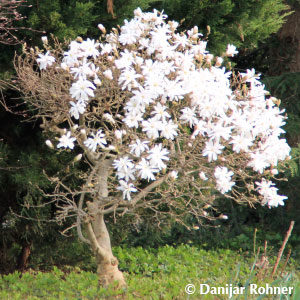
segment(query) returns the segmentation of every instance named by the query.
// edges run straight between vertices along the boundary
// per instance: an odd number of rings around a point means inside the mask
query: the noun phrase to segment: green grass
[[[40,299],[80,299],[84,300],[91,299],[115,299],[115,295],[122,295],[122,299],[179,299],[228,299],[227,295],[200,295],[199,290],[201,282],[215,287],[228,285],[244,287],[251,282],[263,287],[267,283],[272,284],[273,281],[264,279],[260,281],[255,277],[255,272],[250,272],[253,265],[254,258],[229,250],[209,251],[186,245],[182,245],[176,248],[169,246],[162,247],[156,250],[152,249],[133,248],[123,249],[118,247],[113,250],[120,261],[120,268],[125,274],[128,285],[127,291],[118,291],[113,288],[105,289],[98,287],[97,274],[90,272],[86,272],[76,268],[69,272],[64,272],[56,268],[49,272],[28,272],[23,274],[15,273],[0,277],[0,299],[7,300],[27,299],[31,300]],[[296,300],[300,299],[299,265],[291,261],[286,270],[288,275],[273,283],[276,286],[292,286],[297,291],[290,297],[262,297],[246,294],[234,299],[291,299]],[[187,295],[184,288],[188,284],[194,284],[196,288],[195,295]],[[275,257],[269,257],[270,265],[274,264]]]

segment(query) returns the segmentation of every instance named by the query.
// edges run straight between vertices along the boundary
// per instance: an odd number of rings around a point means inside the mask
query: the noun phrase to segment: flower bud
[[[104,26],[102,25],[104,24],[98,24],[98,27],[100,31],[104,34],[106,34],[106,30]]]
[[[51,141],[50,140],[46,140],[45,142],[48,147],[52,149],[54,149],[54,147]]]
[[[134,10],[134,15],[138,17],[141,17],[143,14],[141,8],[138,8]]]
[[[115,124],[116,123],[112,115],[108,113],[106,113],[103,115],[103,119],[104,117],[105,119],[113,124]]]
[[[221,57],[217,57],[216,60],[216,64],[215,64],[217,67],[222,65],[223,62],[223,58]]]
[[[229,216],[225,215],[222,214],[218,217],[224,220],[227,220],[229,218],[227,217]]]
[[[112,80],[113,78],[112,71],[109,69],[105,71],[104,70],[103,74],[106,78]]]
[[[174,170],[170,173],[170,177],[174,180],[176,180],[178,177],[178,172],[175,170]]]
[[[101,84],[101,80],[98,78],[97,77],[94,81],[95,85],[100,86]]]
[[[74,162],[77,162],[81,160],[82,158],[82,154],[78,154],[74,159]]]
[[[212,54],[208,54],[205,56],[207,63],[209,63],[210,64],[213,58],[213,55]]]
[[[48,40],[47,36],[43,36],[41,37],[43,44],[48,44]]]
[[[205,174],[204,172],[200,172],[199,175],[200,178],[205,181],[208,180],[208,179]]]
[[[67,64],[65,63],[61,63],[61,68],[67,71],[69,70],[69,68]]]
[[[117,139],[121,139],[123,135],[122,131],[118,130],[117,130],[114,132]]]

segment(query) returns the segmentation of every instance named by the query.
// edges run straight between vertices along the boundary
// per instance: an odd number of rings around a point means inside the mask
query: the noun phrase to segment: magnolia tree
[[[186,32],[177,32],[178,22],[166,20],[167,16],[158,12],[144,13],[137,8],[132,19],[108,35],[103,25],[98,25],[102,33],[99,41],[78,39],[65,48],[57,42],[50,46],[46,37],[43,38],[45,50],[34,49],[24,50],[24,54],[16,59],[16,67],[19,85],[29,106],[36,110],[36,117],[43,120],[42,128],[51,135],[46,142],[48,146],[59,151],[74,151],[74,159],[71,163],[81,160],[86,164],[79,175],[82,185],[75,188],[69,185],[65,177],[50,178],[57,185],[53,196],[60,207],[59,217],[64,218],[69,215],[77,216],[76,224],[79,236],[85,242],[89,243],[96,257],[100,282],[105,285],[117,280],[121,286],[125,284],[123,275],[118,269],[118,262],[112,252],[109,234],[106,227],[105,216],[111,214],[116,218],[127,213],[139,213],[144,209],[151,211],[158,221],[165,216],[171,216],[177,221],[182,221],[186,215],[193,215],[200,223],[202,218],[227,218],[222,214],[217,215],[213,209],[216,199],[232,199],[240,203],[259,204],[274,207],[284,204],[285,196],[279,195],[272,180],[278,173],[278,162],[288,158],[290,150],[285,139],[280,138],[285,122],[283,111],[279,109],[276,99],[268,96],[253,69],[237,75],[225,70],[222,57],[215,57],[206,50],[206,43],[196,27]],[[237,52],[233,45],[229,45],[223,56],[234,56]]]

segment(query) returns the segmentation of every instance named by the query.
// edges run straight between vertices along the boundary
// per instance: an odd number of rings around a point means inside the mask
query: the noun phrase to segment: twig
[[[255,228],[254,232],[254,236],[253,249],[253,253],[255,257],[256,251],[256,238],[257,228]]]
[[[289,260],[291,253],[292,250],[290,248],[284,264],[281,271],[280,276],[281,276],[285,269]]]
[[[271,277],[273,277],[275,275],[277,268],[282,256],[284,250],[288,240],[290,236],[294,226],[295,222],[293,221],[291,221],[290,226],[286,234],[285,238],[281,247],[278,254],[277,259],[272,272]]]

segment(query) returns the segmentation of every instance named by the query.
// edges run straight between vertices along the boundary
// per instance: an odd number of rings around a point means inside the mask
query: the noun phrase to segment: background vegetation
[[[117,299],[113,296],[121,295],[129,299],[186,299],[185,286],[191,282],[198,288],[196,292],[187,299],[199,299],[199,290],[200,283],[205,283],[211,286],[222,286],[226,283],[246,287],[249,282],[262,286],[267,283],[274,286],[295,287],[295,292],[293,296],[286,298],[297,300],[300,292],[299,272],[293,272],[294,268],[288,266],[285,272],[293,271],[279,280],[255,277],[252,268],[257,261],[253,256],[240,253],[230,250],[206,250],[181,244],[179,247],[165,246],[158,249],[130,248],[115,247],[114,252],[121,260],[120,269],[125,272],[128,283],[127,291],[101,288],[97,286],[97,275],[89,270],[83,271],[79,268],[71,269],[66,267],[62,270],[56,267],[50,272],[31,271],[22,275],[17,272],[0,278],[0,299],[94,299]],[[240,299],[258,299],[259,296],[251,295],[245,292]],[[217,299],[212,295],[201,296],[201,299]],[[274,264],[276,257],[270,257],[270,264]],[[219,299],[228,299],[227,295],[216,298]],[[264,299],[276,299],[268,297]]]

